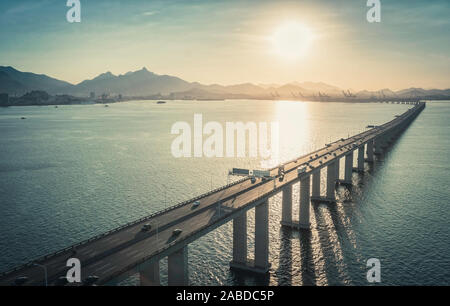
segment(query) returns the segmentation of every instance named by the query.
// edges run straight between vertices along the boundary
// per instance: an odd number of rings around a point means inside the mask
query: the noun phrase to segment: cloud
[[[159,13],[158,11],[148,11],[143,13],[142,14],[142,15],[147,16],[152,16]]]

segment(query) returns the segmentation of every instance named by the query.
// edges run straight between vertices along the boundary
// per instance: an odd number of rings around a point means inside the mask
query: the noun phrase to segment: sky
[[[1,0],[0,5],[0,66],[12,66],[18,70],[44,74],[76,84],[108,71],[119,75],[145,67],[155,73],[173,75],[191,82],[228,85],[240,83],[271,84],[308,81],[323,82],[344,88],[376,90],[386,88],[397,90],[410,87],[435,88],[450,88],[450,0],[381,0],[381,23],[369,23],[365,17],[369,8],[364,0],[335,1],[331,0],[288,1],[242,0],[205,1],[193,0],[134,1],[130,0],[81,0],[81,23],[68,23],[66,0]],[[302,52],[291,57],[287,49],[298,44],[302,45]],[[277,38],[281,30],[284,41]],[[296,26],[307,31],[295,31]]]

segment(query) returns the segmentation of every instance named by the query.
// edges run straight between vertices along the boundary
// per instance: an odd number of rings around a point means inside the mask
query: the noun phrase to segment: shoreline
[[[422,98],[407,98],[377,99],[349,99],[335,98],[326,100],[310,99],[296,100],[287,98],[283,99],[245,98],[217,99],[152,99],[139,97],[127,98],[120,100],[94,101],[86,99],[80,98],[61,103],[61,101],[53,101],[49,103],[42,101],[33,101],[18,103],[11,103],[0,105],[0,108],[5,108],[17,106],[53,106],[76,105],[94,105],[98,104],[103,105],[135,101],[144,101],[155,102],[162,101],[166,102],[173,101],[188,101],[211,102],[224,101],[222,102],[231,101],[247,100],[262,101],[272,101],[307,102],[330,103],[375,103],[398,104],[405,104],[416,103],[422,101],[446,101],[450,100],[450,95],[449,97],[435,98],[428,97]],[[161,105],[166,103],[157,103]]]

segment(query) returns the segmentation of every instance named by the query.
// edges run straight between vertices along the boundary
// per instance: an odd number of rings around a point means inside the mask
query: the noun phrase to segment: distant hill
[[[26,91],[27,87],[23,84],[18,81],[17,81],[12,78],[4,71],[0,71],[0,92],[11,94],[17,93],[20,94]]]
[[[44,90],[52,94],[64,93],[71,89],[73,85],[67,82],[55,79],[42,74],[36,74],[28,72],[22,72],[10,67],[0,66],[0,92],[4,92],[12,95],[16,94],[21,95],[29,91],[38,90]]]
[[[398,95],[403,97],[416,96],[422,97],[433,96],[446,96],[450,95],[450,89],[441,90],[437,89],[433,89],[427,90],[420,88],[411,88],[407,89],[401,90],[397,92]]]
[[[395,92],[389,89],[385,88],[377,91],[373,91],[363,90],[356,93],[357,96],[359,97],[366,98],[375,97],[379,98],[388,97],[399,97],[399,95]]]
[[[158,75],[145,69],[147,68],[141,68],[143,69],[133,72],[129,72],[123,75],[116,76],[110,72],[104,73],[91,80],[86,80],[71,88],[68,94],[83,95],[87,96],[91,91],[99,94],[106,93],[110,93],[135,96],[156,94],[158,93],[165,95],[175,91],[184,91],[193,88],[192,84],[176,77],[165,75]]]
[[[39,90],[58,95],[67,94],[86,98],[92,91],[98,96],[103,94],[112,95],[119,95],[131,97],[147,97],[152,96],[173,98],[228,99],[239,98],[275,99],[279,98],[288,99],[307,99],[325,101],[334,99],[339,100],[359,99],[408,98],[414,97],[433,98],[445,98],[450,96],[450,89],[443,90],[435,89],[427,90],[420,88],[410,88],[395,92],[387,88],[376,91],[362,90],[358,92],[341,88],[321,82],[293,82],[281,85],[273,84],[258,84],[246,83],[226,86],[217,84],[206,85],[196,82],[189,82],[174,76],[155,74],[144,67],[140,70],[128,72],[122,75],[115,75],[110,72],[103,73],[92,79],[83,81],[76,85],[44,75],[18,71],[12,67],[0,66],[0,93],[7,93],[11,95],[22,95],[27,92]]]
[[[315,93],[316,94],[319,92],[324,93],[330,95],[336,95],[340,94],[342,90],[340,88],[321,82],[294,82],[290,84],[292,84],[297,86],[303,88],[306,94],[311,94]]]

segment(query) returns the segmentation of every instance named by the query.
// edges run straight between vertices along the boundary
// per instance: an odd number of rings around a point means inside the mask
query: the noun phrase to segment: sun
[[[284,58],[290,60],[299,58],[305,56],[310,47],[313,40],[313,34],[310,29],[306,26],[302,24],[295,22],[288,22],[278,27],[270,39],[272,43],[275,53]]]

